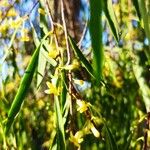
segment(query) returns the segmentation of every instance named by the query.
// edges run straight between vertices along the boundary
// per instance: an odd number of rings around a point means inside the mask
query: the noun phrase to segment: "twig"
[[[67,59],[68,57],[66,65],[69,65],[71,60],[71,53],[69,48],[68,35],[66,25],[64,13],[64,5],[63,0],[61,0],[61,13],[63,25],[65,37],[66,43],[67,55]],[[70,70],[68,75],[69,77],[69,93],[71,93],[70,96],[71,96],[70,109],[70,114],[73,115],[72,104],[72,98],[73,100],[72,93],[72,83],[71,85],[72,81],[72,74]]]
[[[80,40],[77,45],[78,45],[79,48],[81,48],[82,41],[83,41],[86,34],[87,30],[88,21],[86,21],[82,34]]]
[[[64,5],[63,0],[61,0],[61,13],[64,30],[66,43],[67,53],[67,55],[68,59],[66,65],[69,65],[71,60],[71,54],[69,48],[68,36],[67,31],[65,19],[64,14]]]
[[[58,40],[55,28],[54,23],[52,16],[51,10],[49,4],[47,0],[45,0],[46,6],[46,8],[48,12],[48,16],[50,20],[51,26],[52,31],[54,32],[54,36],[56,47],[59,48]]]
[[[35,1],[35,3],[31,9],[28,14],[29,16],[31,14],[33,10],[39,2],[38,0],[36,3]]]

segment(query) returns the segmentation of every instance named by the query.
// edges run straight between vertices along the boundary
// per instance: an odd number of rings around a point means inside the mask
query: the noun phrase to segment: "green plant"
[[[88,150],[103,149],[113,150],[122,149],[126,150],[131,149],[148,149],[150,145],[149,136],[149,122],[150,118],[149,114],[150,108],[149,70],[149,51],[150,35],[149,8],[150,4],[148,1],[136,0],[123,0],[119,1],[105,0],[101,1],[97,0],[90,0],[88,4],[90,15],[85,27],[87,31],[81,33],[82,26],[79,27],[79,31],[71,29],[79,24],[76,20],[78,12],[73,15],[72,11],[82,10],[68,2],[63,0],[56,1],[42,0],[35,3],[29,12],[21,17],[15,8],[22,2],[15,0],[13,4],[8,1],[0,1],[0,43],[3,50],[2,59],[0,67],[2,73],[7,67],[12,70],[5,74],[1,75],[0,86],[0,149],[54,149],[61,150],[84,149]],[[38,28],[33,23],[29,18],[34,8],[38,13]],[[90,46],[86,47],[88,35],[88,30],[90,34]],[[84,18],[80,18],[80,22],[84,24]],[[24,26],[26,22],[30,23],[28,27]],[[39,8],[36,10],[37,4]]]

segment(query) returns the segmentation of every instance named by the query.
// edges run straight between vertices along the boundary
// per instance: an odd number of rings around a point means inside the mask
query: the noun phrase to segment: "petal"
[[[81,80],[74,79],[74,83],[79,85],[83,85],[85,83],[83,82],[85,81]]]
[[[78,142],[79,144],[83,142],[83,138],[79,138],[81,139],[78,139]]]
[[[44,91],[46,94],[51,94],[51,91],[48,89]]]
[[[52,84],[48,81],[45,83],[47,84],[48,88],[50,88]]]
[[[93,124],[91,122],[91,130],[94,135],[94,136],[98,138],[100,135],[99,131],[95,128]]]
[[[77,102],[77,106],[78,104],[81,108],[82,104],[82,101],[80,100],[75,101]]]

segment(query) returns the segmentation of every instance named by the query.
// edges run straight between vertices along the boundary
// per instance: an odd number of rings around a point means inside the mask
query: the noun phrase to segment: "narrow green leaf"
[[[115,140],[110,130],[107,126],[106,124],[104,125],[105,129],[106,140],[106,144],[107,150],[118,150],[118,148]]]
[[[141,20],[141,16],[140,11],[138,0],[133,0],[133,4],[135,8],[139,19]]]
[[[67,85],[65,85],[67,81],[66,78],[66,74],[65,70],[62,70],[61,75],[61,90],[62,88],[61,93],[60,100],[61,98],[61,103],[62,113],[66,102],[67,91],[66,86]]]
[[[49,150],[57,150],[57,138],[56,133],[53,139],[52,145],[50,145]]]
[[[140,8],[141,15],[143,20],[144,25],[144,29],[147,37],[149,41],[149,44],[150,42],[150,17],[149,12],[150,14],[149,9],[150,8],[146,6],[146,1],[142,0],[138,0]],[[149,50],[150,48],[150,44],[149,45]]]
[[[22,79],[17,93],[13,101],[8,113],[8,117],[6,123],[5,130],[5,134],[7,134],[16,116],[20,109],[25,97],[28,90],[30,86],[35,70],[36,66],[37,66],[39,51],[41,46],[43,42],[47,37],[48,36],[52,33],[50,32],[48,32],[47,35],[45,35],[40,44],[36,49],[32,57],[28,66]]]
[[[62,91],[60,97],[62,107],[61,107],[62,109],[60,110],[60,105],[57,101],[58,105],[57,103],[58,107],[57,105],[58,109],[57,109],[58,111],[57,110],[56,115],[58,115],[58,113],[58,112],[60,113],[60,117],[57,116],[57,123],[58,121],[59,120],[61,128],[60,126],[60,128],[63,129],[62,134],[61,133],[61,131],[60,131],[58,126],[59,126],[59,122],[57,125],[58,129],[57,127],[57,133],[56,133],[53,139],[52,145],[51,145],[49,149],[52,150],[57,150],[61,147],[59,145],[64,143],[59,143],[58,141],[62,140],[60,139],[64,137],[64,127],[66,123],[67,122],[69,117],[68,116],[70,108],[67,101],[66,100],[67,89],[66,88],[65,73],[63,69],[62,72],[63,70],[62,74],[62,78],[61,76],[62,80],[61,83],[64,87],[63,86]],[[61,136],[63,137],[58,137],[59,135],[60,134],[61,134]],[[56,109],[56,104],[55,107]],[[61,119],[60,121],[59,118]],[[61,110],[61,114],[60,112]],[[58,132],[60,132],[59,134]],[[64,123],[61,123],[62,122]]]
[[[93,67],[96,78],[98,82],[99,83],[102,78],[102,73],[104,57],[104,53],[102,41],[102,21],[101,17],[102,11],[102,5],[103,1],[99,0],[90,0],[90,33],[92,45],[93,51]]]
[[[95,78],[93,72],[94,74],[93,69],[91,65],[87,59],[85,57],[81,51],[78,47],[75,42],[72,38],[73,37],[69,36],[69,41],[71,45],[72,48],[77,56],[80,60],[83,65],[92,77]]]
[[[68,116],[70,108],[68,104],[67,105],[67,101],[64,107],[63,114],[63,122],[65,127],[66,122],[70,120],[68,120],[69,117]],[[59,135],[57,134],[56,133],[53,139],[52,146],[51,144],[49,150],[58,150],[57,147],[57,145],[60,143],[57,143],[57,139],[60,137],[56,137]],[[58,131],[58,130],[57,129],[57,131]]]
[[[130,145],[132,138],[133,134],[131,133],[128,138],[127,141],[126,145],[125,146],[124,150],[129,150]]]
[[[10,109],[8,113],[8,119],[6,123],[5,133],[7,134],[10,128],[12,123],[13,123],[14,119],[19,111],[23,102],[28,89],[29,89],[29,87],[31,83],[33,76],[36,66],[38,58],[38,52],[39,54],[40,45],[35,51],[28,66],[22,79],[17,93],[14,99]]]
[[[43,47],[41,47],[39,51],[38,63],[37,72],[38,72],[37,77],[37,87],[39,88],[40,85],[43,79],[44,75],[45,67],[46,67],[46,63],[47,61],[45,56],[44,58],[44,55],[42,53]],[[39,39],[38,38],[37,34],[33,25],[31,21],[30,24],[32,28],[34,42],[37,48],[40,43]]]
[[[47,60],[46,59],[43,55],[40,49],[38,61],[38,65],[37,72],[38,72],[37,77],[37,87],[39,87],[43,79],[46,65]]]
[[[104,1],[103,9],[108,22],[112,32],[117,43],[119,42],[119,33],[120,31],[118,22],[116,17],[114,11],[112,3],[112,0],[104,0],[103,3]]]
[[[49,63],[53,66],[55,67],[57,64],[56,60],[52,58],[51,59],[48,55],[48,52],[43,49],[45,48],[41,48],[41,50],[40,50],[42,55],[44,56],[48,63]]]
[[[140,61],[139,57],[137,56],[135,56],[136,64],[135,62],[132,66],[133,68],[133,72],[134,74],[140,89],[143,99],[143,101],[144,101],[147,112],[150,112],[150,89],[148,84],[143,76],[144,71],[143,66],[141,66],[139,65]]]
[[[57,96],[55,96],[55,107],[57,122],[57,134],[56,132],[57,136],[56,134],[57,138],[57,150],[65,150],[66,148],[65,139],[64,124],[62,115],[60,107],[59,101]]]

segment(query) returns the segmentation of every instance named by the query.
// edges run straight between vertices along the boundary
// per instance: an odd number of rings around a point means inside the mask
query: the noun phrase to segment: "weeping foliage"
[[[119,1],[105,0],[90,0],[89,2],[79,1],[75,3],[63,0],[53,1],[47,0],[43,1],[41,0],[32,4],[31,8],[27,13],[23,14],[23,8],[19,11],[20,6],[26,6],[26,2],[20,1],[8,2],[10,1],[0,1],[0,48],[2,51],[0,54],[0,114],[0,149],[33,149],[70,150],[80,149],[93,150],[105,149],[110,150],[147,149],[150,145],[149,140],[150,100],[150,89],[148,84],[150,80],[150,74],[149,69],[150,63],[149,59],[150,41],[149,2],[140,0],[123,0]],[[32,13],[34,21],[29,18]]]

